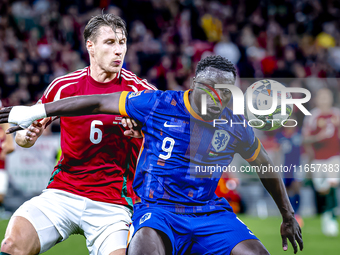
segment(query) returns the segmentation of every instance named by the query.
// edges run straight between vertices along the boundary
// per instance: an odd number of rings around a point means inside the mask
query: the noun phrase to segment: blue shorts
[[[130,231],[130,235],[134,235],[137,231],[143,227],[149,227],[162,232],[168,236],[172,246],[172,254],[230,254],[233,248],[242,241],[250,239],[258,239],[237,216],[233,212],[227,211],[199,214],[177,214],[161,208],[144,208],[136,211],[132,218],[133,222]]]

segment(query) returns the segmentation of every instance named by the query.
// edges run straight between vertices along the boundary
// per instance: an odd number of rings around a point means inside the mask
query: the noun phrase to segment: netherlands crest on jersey
[[[230,139],[230,136],[227,131],[223,130],[216,130],[213,137],[212,141],[212,145],[216,152],[224,151]]]

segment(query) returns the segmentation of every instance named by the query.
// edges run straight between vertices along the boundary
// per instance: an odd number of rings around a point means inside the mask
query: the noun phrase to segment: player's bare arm
[[[85,96],[73,97],[56,101],[51,103],[45,104],[46,117],[57,116],[79,116],[83,115],[106,114],[120,114],[119,109],[119,101],[121,92],[116,92],[116,93],[100,95]]]
[[[303,138],[303,144],[308,145],[308,144],[312,144],[323,140],[327,138],[329,138],[327,133],[326,129],[321,130],[318,134],[314,135],[309,135],[307,136],[306,134]]]
[[[26,128],[38,119],[55,116],[80,116],[84,115],[107,114],[119,114],[119,101],[121,92],[111,93],[113,94],[98,95],[86,96],[72,97],[60,100],[50,103],[31,106],[32,107],[20,106],[10,107],[0,110],[0,123],[9,123],[16,124],[20,127],[8,130],[8,133],[16,131],[20,129]]]
[[[273,171],[265,171],[267,172],[258,171],[258,174],[262,183],[269,193],[270,193],[279,209],[282,216],[283,221],[281,225],[282,246],[285,251],[288,249],[287,238],[291,243],[294,249],[294,253],[298,252],[298,247],[296,243],[297,242],[302,252],[303,247],[303,243],[302,238],[301,229],[298,224],[294,217],[294,211],[291,205],[283,182],[279,174]],[[249,164],[259,167],[259,169],[264,166],[275,166],[271,160],[262,145],[260,151],[257,157],[254,161]]]

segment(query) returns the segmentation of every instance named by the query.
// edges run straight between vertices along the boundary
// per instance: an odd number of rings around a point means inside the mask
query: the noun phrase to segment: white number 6
[[[97,120],[93,120],[91,123],[90,136],[90,140],[93,144],[97,144],[101,142],[102,138],[102,131],[98,128],[94,127],[97,125],[103,125],[103,123],[101,121]],[[95,138],[95,134],[97,133],[97,138]]]
[[[164,160],[168,159],[172,156],[171,155],[175,142],[175,140],[169,137],[165,137],[167,138],[164,138],[162,145],[162,150],[167,153],[166,155],[160,154],[159,157]],[[166,148],[167,141],[168,142],[170,142],[170,145]]]

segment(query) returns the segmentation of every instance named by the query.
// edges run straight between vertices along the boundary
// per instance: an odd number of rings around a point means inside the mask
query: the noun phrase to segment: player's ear
[[[195,81],[196,77],[193,77],[192,83],[191,84],[190,89],[194,89],[195,85]]]
[[[94,52],[94,44],[91,40],[87,40],[86,43],[86,47],[90,55],[92,55]]]

